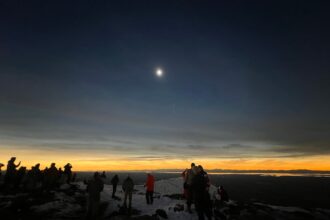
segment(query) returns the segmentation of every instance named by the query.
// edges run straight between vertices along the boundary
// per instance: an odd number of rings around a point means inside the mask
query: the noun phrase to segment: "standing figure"
[[[153,204],[153,197],[154,189],[154,185],[155,179],[154,181],[154,176],[149,173],[147,175],[147,180],[145,185],[146,189],[146,200],[147,204]]]
[[[106,179],[106,172],[104,170],[101,175],[100,174],[101,178]]]
[[[20,166],[21,162],[20,162],[16,165],[15,163],[16,157],[13,157],[8,161],[7,168],[5,176],[5,185],[9,186],[13,185],[15,181],[15,177],[17,172],[16,168]]]
[[[188,170],[188,168],[186,168],[181,174],[181,175],[183,179],[183,198],[187,199],[188,195],[188,192],[186,180],[186,174]]]
[[[100,203],[100,193],[103,191],[104,185],[103,181],[102,181],[98,172],[95,172],[93,178],[94,179],[89,180],[87,184],[88,200],[88,204],[87,219],[92,219],[92,220],[101,218],[100,217],[99,209]]]
[[[207,180],[204,175],[204,174],[201,168],[197,169],[197,172],[192,181],[192,187],[194,198],[195,207],[198,215],[198,219],[200,220],[204,220],[204,214],[210,220],[212,219],[212,210],[211,205],[212,205],[208,191],[208,187]]]
[[[104,170],[101,175],[100,176],[100,177],[104,184],[106,183],[106,177],[107,179],[106,174],[106,173]]]
[[[14,180],[14,186],[15,188],[19,188],[20,184],[23,183],[24,178],[25,180],[26,171],[26,167],[22,166],[23,167],[20,167],[16,173]]]
[[[210,179],[207,172],[205,171],[201,165],[198,165],[199,172],[198,170],[199,173],[200,171],[201,176],[202,174],[205,179],[207,186],[207,190],[208,192],[211,184],[210,183]]]
[[[59,179],[59,172],[57,168],[55,163],[52,163],[50,167],[51,168],[47,168],[46,166],[44,173],[44,187],[48,190],[52,189],[56,187]]]
[[[67,163],[64,167],[64,175],[65,175],[67,179],[66,179],[68,184],[71,182],[72,178],[72,173],[71,168],[72,170],[72,165],[69,163]]]
[[[127,200],[128,198],[129,202],[128,208],[131,209],[132,203],[131,205],[132,201],[132,195],[134,188],[134,183],[132,179],[128,176],[124,181],[122,187],[123,190],[125,194],[123,207],[127,207]]]
[[[42,178],[42,174],[40,168],[40,163],[37,163],[36,165],[32,167],[31,171],[32,171],[36,182],[38,183],[41,182]]]
[[[77,173],[75,171],[72,175],[72,182],[75,182],[77,177]]]
[[[58,179],[57,184],[61,186],[62,184],[66,184],[67,183],[68,185],[69,179],[69,178],[67,174],[65,174],[61,167],[58,169]]]
[[[1,170],[4,165],[5,164],[0,163],[0,178],[2,174],[2,171]]]
[[[33,166],[30,168],[32,169],[27,172],[27,176],[26,180],[24,184],[24,188],[27,190],[35,190],[38,186],[38,185],[42,180],[42,174],[40,170],[40,165],[39,163],[34,166]]]
[[[117,187],[119,180],[119,178],[117,174],[111,179],[111,183],[113,187],[112,198],[116,198],[115,194],[116,192]]]
[[[191,165],[191,168],[186,170],[185,173],[185,179],[184,184],[186,192],[187,207],[187,211],[190,213],[192,213],[191,208],[191,204],[192,206],[194,196],[193,193],[192,185],[192,181],[194,177],[196,172],[196,168],[197,168],[193,162]]]

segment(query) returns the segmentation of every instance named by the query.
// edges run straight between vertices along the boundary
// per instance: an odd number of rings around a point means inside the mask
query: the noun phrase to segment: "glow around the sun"
[[[163,70],[159,68],[156,69],[156,74],[158,77],[162,77],[163,75]]]

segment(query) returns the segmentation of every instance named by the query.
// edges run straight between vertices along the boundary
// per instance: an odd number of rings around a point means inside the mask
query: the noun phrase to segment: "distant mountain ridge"
[[[211,169],[207,170],[206,168],[206,171],[212,173],[212,172],[227,173],[293,173],[300,174],[298,173],[305,174],[309,174],[307,173],[314,174],[321,173],[326,174],[330,174],[330,171],[312,170],[305,169],[289,170],[243,170],[217,169]],[[167,172],[182,172],[182,170],[180,169],[157,169],[159,170],[154,170],[152,171]]]

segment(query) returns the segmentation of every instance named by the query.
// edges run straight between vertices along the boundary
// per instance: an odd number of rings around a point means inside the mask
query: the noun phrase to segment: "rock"
[[[169,219],[168,218],[166,211],[162,209],[157,209],[156,212],[157,215],[165,219]]]
[[[121,198],[117,196],[115,196],[113,197],[111,198],[117,201],[121,201]]]
[[[122,206],[121,206],[118,211],[117,213],[117,211],[113,212],[112,216],[115,215],[138,215],[142,212],[141,211],[134,208],[129,209],[129,208]]]
[[[164,197],[167,197],[173,199],[180,200],[184,199],[182,194],[173,194],[169,195],[164,195]]]
[[[174,212],[179,212],[184,211],[184,205],[182,204],[176,204],[174,208]]]
[[[214,210],[214,217],[216,220],[220,219],[218,220],[222,219],[226,219],[226,215],[220,211],[218,210]]]
[[[141,214],[141,211],[137,209],[133,208],[130,210],[130,214],[133,215],[137,215]]]
[[[71,185],[67,184],[62,184],[60,187],[61,190],[66,190],[71,188]]]
[[[141,215],[143,216],[139,216],[131,219],[138,220],[158,220],[158,217],[153,215],[154,216],[145,215]]]

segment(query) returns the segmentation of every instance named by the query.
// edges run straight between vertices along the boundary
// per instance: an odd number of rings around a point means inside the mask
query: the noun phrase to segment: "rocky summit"
[[[86,214],[87,197],[86,192],[86,186],[81,182],[69,184],[64,184],[58,189],[47,192],[43,191],[27,192],[1,192],[0,197],[0,215],[2,220],[29,219],[84,219]],[[127,220],[133,219],[138,220],[175,219],[184,220],[198,220],[196,212],[193,207],[192,214],[186,211],[185,201],[182,197],[182,178],[174,178],[170,179],[162,180],[156,182],[155,186],[154,205],[147,205],[145,199],[145,188],[141,185],[136,185],[133,195],[132,209],[123,208],[122,204],[123,193],[119,185],[116,199],[111,197],[112,189],[111,185],[105,185],[104,189],[101,195],[101,205],[102,219]],[[231,200],[213,211],[214,219],[218,220],[222,219],[251,220],[263,220],[267,219],[274,220],[305,220],[314,219],[325,220],[330,219],[330,210],[314,208],[312,209],[297,207],[277,206],[256,201],[252,202],[239,202]],[[213,185],[210,189],[211,198],[215,191],[215,187]]]

